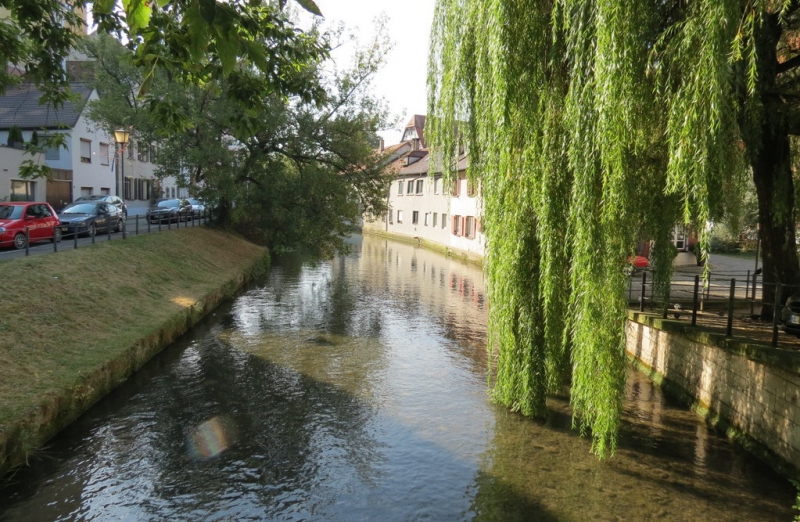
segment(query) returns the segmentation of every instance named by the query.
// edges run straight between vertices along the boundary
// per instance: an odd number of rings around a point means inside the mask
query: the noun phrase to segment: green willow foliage
[[[581,433],[591,432],[594,452],[604,457],[614,452],[621,410],[626,367],[624,323],[627,307],[625,265],[637,239],[654,239],[655,293],[666,307],[674,250],[670,239],[675,223],[702,224],[724,212],[724,188],[744,176],[736,102],[753,90],[737,93],[731,80],[735,68],[750,70],[748,84],[755,82],[753,32],[758,29],[760,12],[774,7],[774,2],[719,0],[644,3],[636,0],[438,0],[433,23],[429,67],[429,112],[426,137],[445,172],[453,169],[459,148],[467,147],[470,161],[468,176],[482,183],[487,252],[485,268],[490,294],[490,352],[495,359],[494,399],[525,416],[546,414],[545,396],[570,382],[575,422]]]

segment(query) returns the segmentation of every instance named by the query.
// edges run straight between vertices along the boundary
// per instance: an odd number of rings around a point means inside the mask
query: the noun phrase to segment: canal
[[[325,262],[294,256],[277,258],[268,277],[219,310],[80,419],[31,460],[31,466],[14,474],[0,490],[0,521],[97,520],[381,520],[688,521],[791,521],[795,492],[791,484],[707,426],[696,415],[667,398],[645,378],[631,369],[626,392],[625,413],[617,455],[602,462],[590,454],[590,442],[572,430],[567,397],[552,397],[547,422],[528,420],[490,403],[487,392],[486,319],[488,306],[480,270],[414,247],[373,237],[354,237],[353,253]]]

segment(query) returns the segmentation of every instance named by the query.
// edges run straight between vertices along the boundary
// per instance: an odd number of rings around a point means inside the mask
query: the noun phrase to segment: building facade
[[[0,97],[0,143],[6,144],[12,127],[20,129],[25,143],[54,134],[64,134],[66,147],[48,149],[37,161],[43,161],[50,169],[50,180],[22,180],[19,174],[19,162],[14,163],[8,151],[0,148],[0,161],[8,170],[10,198],[26,194],[38,200],[45,200],[58,210],[80,196],[95,195],[118,195],[134,208],[146,208],[151,200],[167,196],[186,196],[186,189],[179,190],[174,179],[159,180],[153,175],[157,166],[158,144],[133,140],[123,148],[115,143],[115,138],[86,116],[86,105],[99,97],[97,91],[85,83],[75,82],[70,87],[79,99],[69,101],[58,109],[39,103],[42,93],[30,83],[7,89],[5,96]],[[6,192],[6,187],[0,187],[0,193]]]
[[[388,212],[383,217],[365,217],[363,229],[368,232],[379,232],[409,238],[418,238],[438,244],[445,248],[480,257],[484,255],[485,239],[481,225],[480,189],[466,179],[467,156],[463,154],[458,163],[458,179],[448,185],[440,172],[436,172],[430,165],[430,155],[424,139],[425,116],[414,115],[406,126],[401,143],[379,150],[391,161],[389,169],[392,180],[388,195]]]

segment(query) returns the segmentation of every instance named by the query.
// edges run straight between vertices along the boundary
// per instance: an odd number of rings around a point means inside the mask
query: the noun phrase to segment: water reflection
[[[414,247],[366,237],[355,254],[327,262],[311,263],[297,256],[278,259],[266,283],[245,293],[161,356],[73,426],[0,493],[0,519],[7,520],[653,520],[790,520],[793,491],[788,483],[714,433],[693,414],[663,398],[659,390],[638,373],[630,373],[618,455],[601,462],[588,453],[590,442],[575,435],[566,397],[551,398],[548,422],[531,421],[488,403],[486,396],[486,301],[480,270]]]

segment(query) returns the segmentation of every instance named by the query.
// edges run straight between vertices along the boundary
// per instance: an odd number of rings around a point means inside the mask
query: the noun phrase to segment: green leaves
[[[297,0],[297,3],[307,11],[318,16],[322,16],[322,14],[318,7],[313,0]]]
[[[490,292],[490,352],[497,360],[494,398],[515,411],[542,415],[544,395],[569,379],[576,426],[593,437],[593,450],[602,456],[614,453],[625,377],[624,332],[627,281],[622,269],[637,240],[657,240],[656,289],[663,298],[667,295],[671,261],[668,247],[676,221],[703,226],[719,205],[721,188],[742,170],[736,96],[759,88],[755,37],[775,4],[767,1],[701,0],[678,6],[622,0],[514,0],[438,0],[433,21],[429,70],[429,115],[426,137],[445,171],[451,170],[463,142],[469,151],[469,178],[482,182],[488,251],[485,263]],[[741,66],[744,82],[733,84],[734,66]],[[784,19],[793,4],[782,2]]]
[[[149,23],[150,23],[151,11],[148,0],[123,0],[122,2],[123,8],[126,14],[126,21],[130,32],[135,34],[137,32],[148,27]]]

